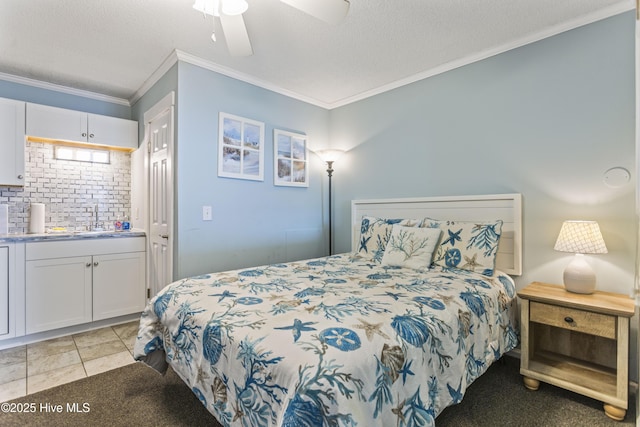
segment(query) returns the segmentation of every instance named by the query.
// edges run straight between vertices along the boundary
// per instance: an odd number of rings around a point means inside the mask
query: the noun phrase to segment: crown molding
[[[626,1],[564,23],[560,25],[552,26],[533,34],[487,50],[481,51],[431,69],[353,96],[348,97],[332,102],[326,102],[288,90],[272,83],[262,80],[248,74],[240,72],[176,49],[161,64],[129,99],[120,98],[84,90],[0,72],[0,80],[6,81],[100,101],[131,107],[179,61],[191,64],[300,101],[329,110],[344,106],[442,73],[539,41],[549,37],[635,9],[635,0]]]
[[[415,74],[406,78],[379,87],[329,104],[328,109],[332,109],[347,105],[421,80],[459,68],[538,41],[623,13],[636,9],[634,0],[629,0],[624,4],[618,4],[555,26],[551,26],[543,30],[527,36],[493,48],[478,52],[444,64],[421,73]]]
[[[33,79],[0,72],[0,80],[38,88],[81,97],[130,107],[131,105],[129,101],[125,99],[102,94],[94,92],[51,83]]]
[[[330,104],[324,103],[316,99],[288,90],[269,82],[258,79],[255,77],[201,58],[183,51],[175,49],[149,78],[145,82],[141,87],[129,100],[132,105],[140,99],[173,65],[179,61],[191,64],[246,83],[295,99],[327,109],[330,109]]]

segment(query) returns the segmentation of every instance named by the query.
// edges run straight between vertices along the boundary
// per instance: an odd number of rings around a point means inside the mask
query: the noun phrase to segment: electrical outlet
[[[202,209],[202,219],[205,221],[211,221],[212,219],[212,207],[210,206],[203,206]]]

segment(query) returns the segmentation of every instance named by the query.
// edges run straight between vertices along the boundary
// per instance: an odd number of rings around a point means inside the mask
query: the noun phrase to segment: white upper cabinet
[[[114,117],[92,114],[87,115],[88,142],[96,144],[129,148],[133,150],[138,148],[138,125],[137,121],[128,120]]]
[[[18,101],[0,98],[0,185],[13,186],[24,186],[25,161],[25,102]]]
[[[113,147],[119,147],[132,150],[138,148],[138,125],[136,121],[60,108],[28,103],[26,109],[26,134],[29,136],[57,140],[82,142]]]

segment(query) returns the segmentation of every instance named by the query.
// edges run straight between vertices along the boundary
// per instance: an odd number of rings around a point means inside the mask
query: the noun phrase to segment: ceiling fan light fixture
[[[280,0],[284,3],[325,22],[332,25],[336,25],[342,21],[346,16],[349,10],[350,3],[346,0]]]
[[[248,7],[248,3],[244,0],[222,0],[222,13],[226,15],[232,16],[239,15],[247,11]]]
[[[219,0],[195,0],[193,7],[196,10],[205,14],[215,16],[219,16]]]

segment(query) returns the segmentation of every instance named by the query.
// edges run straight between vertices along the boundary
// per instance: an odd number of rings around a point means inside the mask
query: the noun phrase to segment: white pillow
[[[383,266],[402,267],[406,267],[416,269],[427,269],[431,266],[433,253],[440,238],[441,232],[440,228],[429,228],[407,227],[396,224],[392,226],[391,234],[388,240],[381,263]]]

